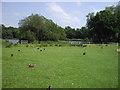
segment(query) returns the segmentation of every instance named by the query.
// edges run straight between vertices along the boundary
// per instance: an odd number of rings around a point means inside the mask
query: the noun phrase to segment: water
[[[8,39],[4,41],[8,41],[12,43],[17,44],[19,43],[19,40]]]
[[[69,43],[74,44],[92,44],[92,42],[84,41],[68,41]]]
[[[69,43],[74,44],[92,44],[92,42],[84,41],[68,41]],[[19,43],[19,40],[7,39],[5,41],[7,40],[8,41],[15,44],[16,42],[16,44]]]

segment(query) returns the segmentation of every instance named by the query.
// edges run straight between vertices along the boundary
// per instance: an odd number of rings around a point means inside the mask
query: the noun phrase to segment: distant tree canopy
[[[110,11],[114,16],[115,20],[115,24],[116,36],[115,34],[116,38],[115,38],[119,43],[120,41],[120,1],[119,1],[117,6],[106,7],[106,10]]]
[[[40,41],[46,40],[50,40],[54,41],[68,39],[89,39],[93,41],[93,42],[97,42],[99,43],[112,41],[116,42],[116,41],[120,42],[120,5],[118,4],[119,5],[115,6],[106,7],[106,9],[96,13],[96,14],[92,12],[87,14],[87,21],[86,26],[84,26],[80,28],[74,29],[76,28],[72,28],[69,26],[65,26],[67,27],[63,28],[54,23],[53,21],[48,19],[43,16],[41,16],[37,14],[33,14],[19,21],[19,28],[10,27],[6,27],[3,25],[0,26],[1,28],[2,26],[2,38],[5,39],[11,39],[15,38],[22,39],[28,39],[30,42],[35,40]]]
[[[65,26],[66,37],[70,39],[75,38],[75,29],[74,29],[69,26],[67,26],[66,28]]]
[[[18,37],[19,35],[19,29],[14,27],[6,27],[2,24],[1,23],[0,28],[2,28],[2,38],[5,39],[11,39],[20,38]]]
[[[98,11],[96,15],[93,14],[95,13],[89,13],[87,16],[87,26],[89,30],[89,34],[93,41],[96,42],[105,42],[107,43],[109,41],[118,41],[118,35],[120,35],[120,7],[118,4],[116,7],[112,6],[110,7],[106,7],[106,9],[99,12]]]
[[[19,24],[20,32],[20,39],[24,38],[29,40],[32,41],[36,40],[40,41],[45,40],[56,40],[54,41],[59,40],[61,40],[66,38],[66,35],[64,29],[56,24],[51,20],[47,19],[43,16],[39,16],[38,14],[32,14],[32,15],[25,18],[21,20],[20,20]]]
[[[102,11],[96,13],[96,14],[92,12],[91,13],[87,13],[89,14],[85,17],[87,17],[87,22],[86,26],[79,28],[78,27],[75,31],[75,29],[70,27],[70,26],[65,27],[65,31],[67,36],[65,36],[69,39],[75,38],[78,39],[89,39],[93,41],[94,42],[98,42],[98,43],[102,42],[100,43],[104,42],[106,43],[110,41],[120,41],[120,36],[119,38],[120,34],[120,5],[116,5],[118,6],[114,6],[106,7],[104,11],[103,9]]]
[[[70,27],[71,26],[67,26],[66,28],[65,26],[66,37],[69,39],[74,39],[72,38],[77,39],[84,39],[89,38],[89,29],[88,31],[87,27],[83,27],[75,29]]]

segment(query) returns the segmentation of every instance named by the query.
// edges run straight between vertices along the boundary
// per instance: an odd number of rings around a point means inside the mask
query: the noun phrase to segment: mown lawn
[[[0,90],[2,87],[2,40],[0,38]]]
[[[56,47],[55,46],[49,47],[45,47],[45,48],[46,50],[41,51],[36,48],[38,47],[27,47],[23,45],[13,46],[9,48],[7,48],[3,47],[2,60],[3,67],[2,78],[2,84],[3,88],[47,88],[50,84],[52,88],[114,88],[118,87],[118,56],[116,51],[117,47],[116,44],[112,44],[108,46],[103,46],[102,50],[100,45],[95,45],[84,47],[72,47],[68,46]],[[31,63],[36,64],[35,68],[30,68],[27,66]],[[83,52],[86,52],[86,55],[83,55]],[[10,54],[14,54],[13,58]],[[40,49],[43,49],[44,47],[40,47]],[[21,50],[20,52],[17,50]]]

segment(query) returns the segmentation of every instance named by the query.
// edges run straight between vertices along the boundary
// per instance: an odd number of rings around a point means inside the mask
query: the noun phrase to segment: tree
[[[81,37],[82,39],[89,38],[89,29],[88,31],[87,27],[81,27],[80,31],[81,33]]]
[[[77,28],[75,34],[75,38],[79,39],[82,38],[81,29]]]
[[[14,27],[4,27],[6,26],[2,24],[0,27],[2,28],[2,38],[5,39],[13,39],[18,38],[19,34],[19,29]]]
[[[74,29],[69,26],[67,26],[66,28],[65,26],[66,37],[70,39],[75,38],[75,29]]]
[[[56,40],[56,41],[60,39],[65,39],[66,37],[65,30],[64,32],[63,28],[54,23],[53,21],[48,19],[43,16],[41,16],[37,14],[32,14],[32,15],[25,18],[21,20],[20,19],[19,25],[21,36],[20,38],[25,38],[29,40],[30,41],[36,40],[40,41],[45,40]],[[23,35],[22,33],[27,33]],[[29,33],[27,36],[28,31]]]
[[[116,33],[117,37],[116,37],[118,42],[120,43],[120,3],[119,5],[120,1],[117,6],[115,8],[115,13],[114,14],[116,18]]]
[[[97,16],[93,16],[87,19],[90,21],[87,21],[87,25],[89,30],[90,30],[90,34],[93,41],[96,42],[106,42],[107,43],[110,39],[111,41],[112,36],[114,36],[115,18],[113,14],[109,11],[108,10],[104,10],[99,12],[95,15]]]

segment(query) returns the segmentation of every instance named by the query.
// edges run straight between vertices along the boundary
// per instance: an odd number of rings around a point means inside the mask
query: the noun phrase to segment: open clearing
[[[114,88],[118,87],[118,52],[116,51],[117,47],[115,44],[112,44],[108,46],[104,46],[101,49],[101,45],[95,45],[84,47],[71,47],[67,46],[59,47],[52,46],[52,47],[38,47],[41,49],[37,49],[37,47],[27,47],[24,45],[13,46],[10,48],[5,48],[3,45],[2,62],[3,66],[2,67],[3,70],[2,75],[2,87],[5,88],[47,88],[50,84],[52,88]],[[28,64],[36,64],[36,66],[32,68],[28,67]],[[86,52],[85,56],[82,52]],[[43,48],[47,49],[43,51]],[[12,58],[11,54],[13,54]],[[39,50],[42,49],[42,51]]]

